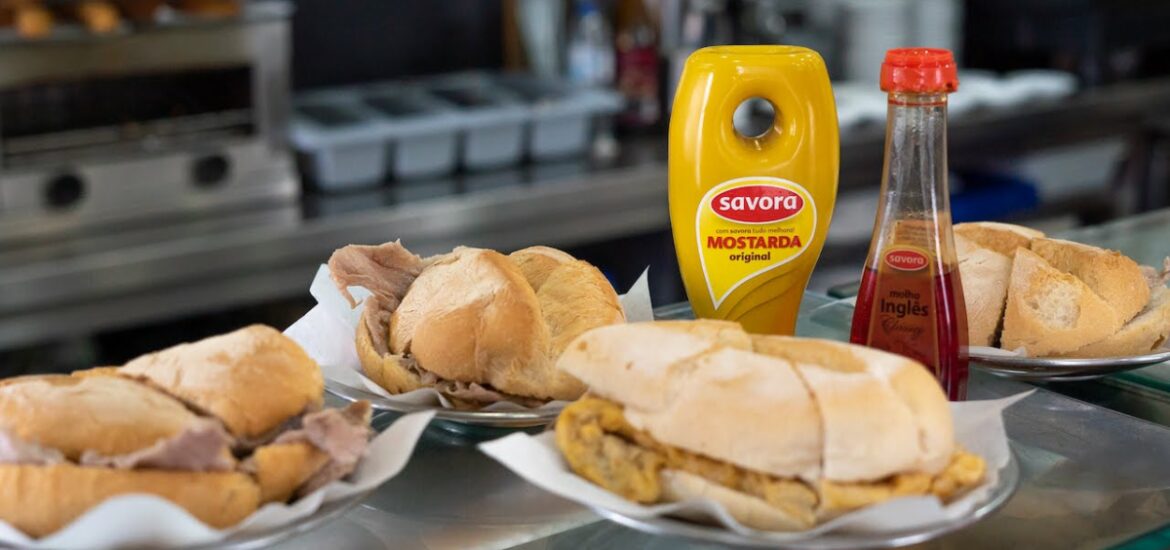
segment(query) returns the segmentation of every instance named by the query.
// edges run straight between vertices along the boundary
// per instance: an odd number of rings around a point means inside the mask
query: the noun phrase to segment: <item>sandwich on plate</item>
[[[555,424],[557,445],[571,469],[580,476],[631,501],[650,504],[704,497],[720,502],[738,522],[757,529],[783,531],[804,530],[842,514],[902,496],[933,495],[948,503],[978,485],[985,479],[986,461],[956,446],[949,404],[937,382],[921,364],[897,355],[839,342],[778,336],[747,335],[736,323],[716,321],[632,323],[593,330],[571,343],[557,365],[589,385],[589,394],[564,409]]]
[[[350,245],[335,251],[328,263],[333,280],[353,307],[359,302],[349,291],[357,285],[369,291],[354,341],[365,375],[394,395],[430,386],[448,398],[457,408],[474,409],[504,400],[532,407],[553,400],[573,400],[586,389],[575,377],[554,367],[557,358],[572,339],[593,328],[622,322],[626,319],[616,293],[599,269],[562,251],[546,247],[530,247],[507,255],[492,250],[460,247],[448,253],[421,259],[396,242],[375,246]]]
[[[211,527],[224,528],[235,525],[266,503],[292,501],[352,472],[363,455],[369,438],[370,404],[361,401],[343,409],[322,409],[323,384],[318,366],[295,343],[271,327],[254,326],[146,355],[117,368],[100,368],[63,375],[21,376],[0,381],[0,519],[36,538],[53,533],[93,507],[114,496],[136,493],[155,495],[179,505]]]

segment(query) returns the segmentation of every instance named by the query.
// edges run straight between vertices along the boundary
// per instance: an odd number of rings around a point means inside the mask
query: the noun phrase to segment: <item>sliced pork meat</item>
[[[233,440],[218,422],[207,420],[172,437],[160,440],[150,447],[122,455],[104,456],[92,451],[84,451],[79,461],[81,465],[125,469],[140,468],[191,471],[229,471],[235,468],[236,463],[230,452]]]
[[[1141,270],[1151,288],[1165,286],[1170,279],[1170,256],[1164,259],[1161,271],[1151,266],[1141,266]]]
[[[327,484],[350,474],[365,453],[371,433],[369,426],[371,411],[369,403],[365,401],[358,401],[343,409],[327,409],[304,416],[301,428],[283,434],[275,439],[274,444],[301,442],[307,442],[329,455],[330,460],[297,490],[296,498],[306,495]]]
[[[4,429],[0,429],[0,464],[35,465],[47,466],[66,462],[64,455],[56,449],[49,448],[22,439]]]
[[[455,401],[457,405],[466,404],[466,407],[456,407],[460,408],[479,408],[503,401],[509,401],[528,408],[538,407],[544,404],[542,400],[511,395],[499,392],[490,387],[475,383],[446,380],[441,380],[435,386],[436,390]]]
[[[544,401],[538,399],[515,396],[496,391],[491,387],[472,382],[457,381],[444,379],[433,373],[424,369],[409,356],[404,356],[402,364],[410,371],[418,376],[422,385],[431,387],[452,401],[457,409],[478,409],[502,401],[509,401],[525,407],[532,408],[544,405]]]
[[[409,287],[426,266],[424,260],[404,248],[398,241],[375,246],[365,245],[350,245],[337,250],[331,255],[328,264],[334,284],[351,305],[356,307],[357,302],[347,289],[352,286],[362,286],[372,293],[365,306],[375,313],[366,317],[375,348],[384,354],[387,350],[387,329],[390,313],[396,309],[405,295]]]

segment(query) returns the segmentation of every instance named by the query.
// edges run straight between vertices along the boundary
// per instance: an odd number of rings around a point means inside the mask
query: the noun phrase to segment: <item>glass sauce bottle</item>
[[[888,113],[881,197],[851,328],[851,342],[889,351],[917,360],[933,371],[951,400],[965,400],[968,373],[966,313],[952,235],[947,179],[946,140],[947,94],[958,89],[957,72],[951,51],[938,49],[908,48],[887,51],[881,72],[881,89],[889,94]]]

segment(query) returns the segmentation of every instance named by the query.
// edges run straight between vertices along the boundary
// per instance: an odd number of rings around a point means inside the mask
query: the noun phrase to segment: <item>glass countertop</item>
[[[1170,365],[1163,364],[1101,381],[1036,386],[1000,379],[972,368],[971,399],[997,398],[1035,389],[1036,393],[1009,409],[1004,416],[1012,446],[1021,464],[1020,490],[1003,509],[976,525],[915,548],[1106,548],[1147,535],[1132,548],[1162,547],[1157,541],[1170,540],[1170,532],[1160,530],[1170,522],[1170,399],[1164,391],[1170,378]],[[631,548],[715,548],[707,544],[648,535],[602,520],[591,511],[537,489],[478,452],[474,445],[507,432],[460,429],[437,423],[427,432],[405,471],[379,489],[366,503],[319,530],[282,544],[278,548],[523,548],[529,550]],[[1158,265],[1170,249],[1170,211],[1162,211],[1062,236],[1123,251],[1143,263]],[[805,296],[797,331],[802,336],[845,339],[851,313],[849,303],[810,293]],[[657,310],[662,317],[689,318],[690,308],[681,304]]]

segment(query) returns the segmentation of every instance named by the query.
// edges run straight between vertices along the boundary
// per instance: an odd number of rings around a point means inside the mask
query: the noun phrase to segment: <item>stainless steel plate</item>
[[[199,550],[228,549],[241,550],[257,548],[267,548],[281,541],[306,533],[340,517],[366,499],[375,490],[370,490],[353,495],[347,498],[324,504],[312,515],[292,523],[261,531],[237,534],[226,539],[203,545],[183,547],[183,550]]]
[[[875,548],[893,548],[920,543],[973,524],[996,510],[1008,501],[1018,486],[1020,472],[1014,453],[1010,461],[1000,472],[999,479],[988,500],[968,516],[953,522],[939,524],[923,530],[896,531],[879,535],[842,532],[832,532],[809,539],[789,541],[779,541],[763,536],[747,536],[719,527],[705,525],[667,517],[635,518],[600,508],[593,509],[602,516],[624,526],[655,535],[690,538],[715,543],[739,546],[780,548],[795,550],[823,550]]]
[[[391,400],[377,394],[332,380],[326,379],[326,391],[347,401],[368,400],[374,410],[402,413],[432,410],[436,412],[435,420],[475,426],[499,428],[529,428],[543,426],[553,422],[561,411],[561,407],[551,407],[538,409],[509,411],[474,411],[450,409],[432,405],[420,405]]]
[[[1048,358],[987,355],[972,350],[969,356],[973,366],[1003,377],[1022,380],[1037,381],[1073,381],[1093,379],[1119,372],[1135,369],[1160,363],[1170,360],[1170,349],[1162,349],[1157,352],[1135,356],[1104,358]]]

